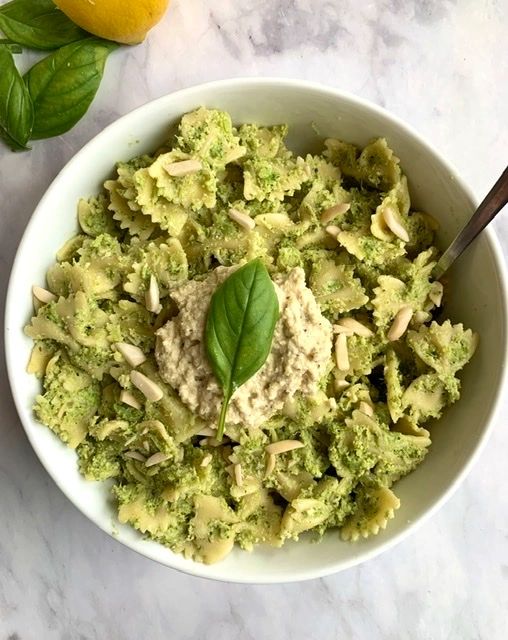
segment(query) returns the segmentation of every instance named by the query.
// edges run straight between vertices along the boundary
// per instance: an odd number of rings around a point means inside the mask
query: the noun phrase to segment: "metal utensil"
[[[508,166],[466,224],[458,234],[440,258],[433,270],[433,276],[438,280],[448,270],[451,265],[462,253],[476,237],[494,218],[508,202]]]

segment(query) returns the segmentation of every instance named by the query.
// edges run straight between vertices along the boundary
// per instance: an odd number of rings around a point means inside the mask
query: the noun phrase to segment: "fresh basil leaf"
[[[0,101],[0,137],[14,150],[26,149],[27,143],[31,136],[34,117],[32,101],[26,86],[15,65],[13,56],[7,45],[3,44],[0,47]]]
[[[255,259],[238,269],[217,288],[211,299],[205,330],[205,342],[207,355],[214,374],[223,388],[224,398],[218,425],[217,440],[222,438],[227,410],[232,394],[261,368],[270,353],[274,330],[279,314],[278,298],[266,268],[260,259]]]
[[[36,49],[47,50],[55,49],[84,38],[89,35],[75,24],[61,11],[57,8],[51,0],[14,0],[0,7],[0,29],[10,39],[14,42],[24,46]]]
[[[66,46],[51,54],[32,67],[24,77],[34,106],[34,121],[32,139],[41,139],[60,135],[73,127],[87,111],[99,87],[108,55],[118,45],[100,39],[90,38]]]

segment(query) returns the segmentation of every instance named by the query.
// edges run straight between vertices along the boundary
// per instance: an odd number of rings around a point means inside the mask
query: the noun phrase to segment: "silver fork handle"
[[[447,249],[443,254],[434,268],[433,272],[433,276],[437,279],[441,278],[455,260],[469,245],[476,237],[494,218],[508,202],[508,167],[507,167],[470,219],[458,234]]]

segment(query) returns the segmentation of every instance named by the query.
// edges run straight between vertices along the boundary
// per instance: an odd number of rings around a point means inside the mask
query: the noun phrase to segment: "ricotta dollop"
[[[333,330],[330,322],[323,316],[312,292],[306,285],[303,268],[295,268],[288,273],[274,276],[273,281],[279,303],[280,315],[276,325],[270,354],[261,369],[232,395],[226,422],[251,427],[260,425],[282,409],[285,403],[298,392],[304,395],[316,394],[319,381],[324,375],[331,356]],[[207,314],[211,298],[216,288],[234,271],[236,267],[218,267],[203,280],[192,280],[172,291],[171,295],[178,307],[180,313],[171,319],[157,332],[156,357],[161,377],[178,392],[182,400],[194,413],[211,423],[217,419],[223,396],[223,392],[210,367],[204,346],[204,333]]]

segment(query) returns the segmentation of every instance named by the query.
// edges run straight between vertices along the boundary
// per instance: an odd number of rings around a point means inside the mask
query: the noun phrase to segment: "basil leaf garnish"
[[[228,406],[234,391],[254,375],[264,364],[270,352],[274,330],[279,314],[279,305],[275,290],[266,268],[260,259],[255,259],[238,269],[217,288],[211,299],[205,330],[205,342],[207,355],[214,374],[223,388],[224,397],[218,424],[217,439],[222,439]]]

